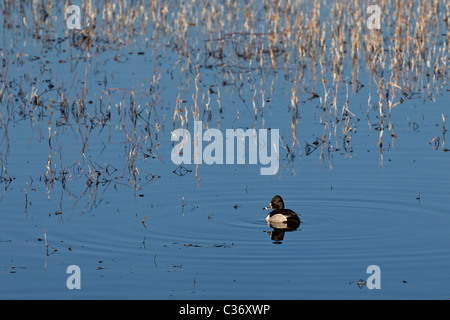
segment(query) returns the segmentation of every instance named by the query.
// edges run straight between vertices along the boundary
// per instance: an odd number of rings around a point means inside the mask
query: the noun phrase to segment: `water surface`
[[[2,18],[0,54],[1,69],[0,114],[1,185],[0,194],[0,299],[448,299],[450,286],[450,213],[450,157],[445,140],[445,120],[448,116],[448,68],[427,77],[425,60],[421,70],[411,69],[411,78],[420,73],[422,80],[410,80],[411,90],[398,90],[385,84],[380,108],[377,76],[371,73],[363,52],[356,70],[347,55],[343,77],[337,82],[332,66],[340,58],[334,55],[331,38],[326,36],[326,55],[312,57],[313,47],[306,47],[309,57],[301,58],[294,47],[286,47],[283,30],[306,8],[304,19],[312,19],[314,6],[309,2],[293,2],[289,8],[239,3],[220,2],[216,7],[208,2],[201,16],[203,1],[171,11],[172,2],[157,2],[157,8],[144,1],[144,12],[133,1],[115,23],[108,21],[110,6],[95,3],[98,13],[92,47],[86,47],[89,20],[84,20],[83,32],[66,30],[60,17],[65,9],[56,3],[51,18],[42,18],[41,26],[31,4],[26,3],[27,27],[19,11],[0,5]],[[171,130],[184,127],[192,133],[194,120],[201,120],[211,129],[280,129],[280,170],[273,176],[260,175],[261,165],[175,165],[171,160]],[[302,225],[295,231],[285,232],[283,239],[273,240],[262,209],[276,193],[282,196],[287,207],[301,214]],[[448,28],[441,24],[434,47],[427,48],[427,55],[448,67]],[[381,290],[357,285],[368,278],[366,268],[375,264],[381,269]],[[68,290],[66,285],[68,265],[78,265],[81,270],[81,290]],[[395,30],[390,16],[384,30],[384,52],[390,52]],[[320,24],[330,33],[334,32],[324,18],[334,11],[325,0],[320,8]],[[394,81],[395,62],[386,70],[385,83]],[[396,85],[406,89],[406,74],[402,74]],[[325,90],[322,83],[320,61],[325,62]],[[359,71],[357,90],[353,90],[355,70]],[[134,11],[140,13],[134,22],[126,20]],[[290,12],[275,23],[275,13]],[[428,38],[436,24],[426,28]],[[389,112],[386,105],[397,103]],[[361,38],[370,31],[361,29]],[[309,35],[320,37],[313,29]],[[394,55],[387,56],[388,66]]]

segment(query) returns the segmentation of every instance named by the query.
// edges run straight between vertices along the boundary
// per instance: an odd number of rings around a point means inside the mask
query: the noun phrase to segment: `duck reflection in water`
[[[285,209],[283,199],[277,194],[271,201],[269,205],[263,209],[265,210],[272,209],[272,211],[267,215],[266,220],[267,224],[274,230],[272,231],[265,231],[270,235],[272,240],[276,243],[281,243],[284,237],[285,232],[294,231],[301,225],[301,221],[297,214],[293,211],[289,209]]]

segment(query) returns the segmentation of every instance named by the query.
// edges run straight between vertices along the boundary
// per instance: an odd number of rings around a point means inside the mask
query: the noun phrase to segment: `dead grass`
[[[351,100],[364,90],[367,94],[367,116],[369,129],[380,130],[375,144],[382,164],[385,136],[393,140],[397,135],[391,121],[392,112],[406,101],[418,98],[431,101],[448,92],[450,27],[450,3],[442,0],[416,0],[378,1],[381,11],[381,30],[368,30],[366,8],[359,0],[317,1],[290,0],[286,1],[241,1],[215,0],[185,1],[180,8],[178,2],[159,0],[82,1],[82,31],[72,31],[62,27],[67,3],[48,1],[5,1],[0,4],[2,43],[0,51],[0,80],[1,180],[6,183],[14,180],[6,161],[10,148],[8,129],[14,121],[28,119],[32,128],[47,128],[49,149],[44,179],[49,197],[55,181],[62,182],[65,189],[69,178],[84,176],[88,189],[95,190],[103,184],[126,184],[137,190],[147,183],[143,169],[139,167],[146,158],[158,158],[159,139],[164,133],[165,122],[172,120],[172,128],[187,128],[191,120],[201,120],[220,128],[226,111],[236,121],[249,118],[254,128],[266,126],[264,115],[268,107],[273,112],[284,112],[286,107],[291,114],[290,141],[282,143],[289,159],[300,158],[304,149],[307,156],[317,149],[320,159],[330,159],[332,153],[343,149],[346,156],[352,157],[352,137],[359,119]],[[100,67],[105,54],[113,55],[118,64],[128,60],[123,51],[135,52],[144,47],[153,66],[147,81],[118,88],[109,84],[115,79]],[[123,165],[112,177],[107,171],[110,164],[97,164],[89,159],[91,141],[103,136],[110,144],[113,131],[119,133],[123,147]],[[301,145],[301,125],[300,116],[305,105],[313,105],[318,111],[323,130],[315,141]],[[69,59],[55,62],[26,53],[28,46],[55,52]],[[168,102],[163,97],[162,78],[171,80],[180,92]],[[57,141],[70,131],[75,142],[70,147],[71,161],[64,163],[62,154],[69,152]],[[70,63],[71,81],[66,82],[52,72],[58,64]],[[270,101],[283,80],[287,104],[283,105]],[[167,70],[157,64],[169,55],[177,57]],[[40,60],[40,74],[31,74],[26,68]],[[242,104],[234,110],[226,103],[235,98]],[[99,73],[105,75],[96,88],[91,79],[100,79]],[[445,119],[443,115],[442,149],[445,143]],[[17,70],[10,72],[13,64]],[[88,192],[92,198],[96,192]],[[197,168],[195,174],[200,182]]]

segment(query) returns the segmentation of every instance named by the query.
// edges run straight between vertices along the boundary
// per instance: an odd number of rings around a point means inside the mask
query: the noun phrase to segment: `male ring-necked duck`
[[[268,224],[275,224],[286,223],[287,226],[297,227],[301,222],[297,214],[293,211],[289,209],[284,209],[284,203],[282,199],[278,194],[271,200],[270,205],[264,208],[265,210],[272,209],[274,210],[267,215],[266,220]]]

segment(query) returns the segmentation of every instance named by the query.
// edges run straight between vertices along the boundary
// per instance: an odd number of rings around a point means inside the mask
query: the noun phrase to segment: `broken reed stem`
[[[0,163],[2,166],[2,170],[6,176],[6,178],[2,177],[5,181],[7,181],[11,182],[13,180],[9,174],[3,162],[2,158],[2,154],[0,152]]]

